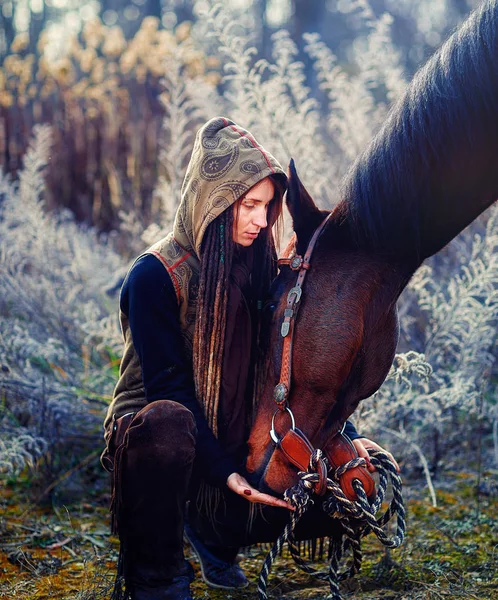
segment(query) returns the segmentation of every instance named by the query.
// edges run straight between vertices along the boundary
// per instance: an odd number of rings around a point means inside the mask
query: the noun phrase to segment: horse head
[[[397,323],[393,300],[378,297],[386,292],[392,296],[392,286],[385,285],[386,264],[355,250],[347,224],[342,217],[342,209],[339,205],[331,216],[315,248],[305,283],[295,326],[292,355],[292,377],[288,403],[297,424],[316,448],[323,448],[357,406],[358,402],[378,389],[391,366],[397,339]],[[249,441],[248,471],[254,483],[275,493],[281,493],[296,481],[297,470],[285,458],[280,448],[273,443],[269,434],[273,417],[278,434],[283,435],[291,426],[290,413],[278,411],[274,398],[274,389],[279,381],[283,346],[281,328],[289,290],[296,284],[296,272],[283,266],[272,287],[272,312],[267,341],[268,353],[263,387]],[[289,185],[286,199],[296,236],[296,253],[303,255],[314,232],[328,213],[319,209],[299,178],[292,159],[289,166]],[[383,343],[382,356],[372,348],[372,334],[377,336],[376,343]],[[371,278],[374,271],[378,273],[377,277]]]

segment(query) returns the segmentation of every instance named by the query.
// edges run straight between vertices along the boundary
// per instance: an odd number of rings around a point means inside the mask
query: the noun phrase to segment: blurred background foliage
[[[181,55],[185,78],[203,78],[210,84],[220,84],[220,60],[216,50],[195,27],[200,15],[210,4],[202,0],[89,0],[3,0],[0,11],[0,165],[6,172],[16,175],[33,126],[39,123],[49,123],[53,126],[54,143],[47,177],[48,183],[46,201],[48,207],[67,207],[83,222],[109,232],[119,226],[119,210],[137,210],[146,225],[156,220],[159,208],[154,188],[161,175],[158,146],[164,111],[161,78],[168,69],[168,57]],[[316,31],[324,44],[339,58],[339,62],[353,69],[353,52],[365,42],[366,23],[357,10],[364,3],[341,0],[231,0],[226,3],[246,31],[259,57],[269,59],[272,51],[271,35],[284,27],[299,50],[296,59],[304,61],[306,83],[319,101],[324,98],[310,58],[303,50],[303,33]],[[394,20],[391,32],[407,77],[468,11],[473,2],[450,0],[435,3],[386,0],[373,0],[369,5],[376,16],[389,12]]]
[[[13,478],[26,467],[42,475],[42,488],[53,493],[75,479],[75,494],[82,494],[78,465],[93,465],[92,482],[98,480],[98,452],[102,445],[102,420],[115,383],[122,348],[117,318],[117,295],[130,260],[171,228],[185,168],[198,125],[215,115],[226,114],[250,130],[285,166],[293,155],[302,179],[319,205],[329,209],[339,196],[341,176],[382,123],[390,103],[399,95],[417,67],[471,10],[474,0],[228,0],[222,7],[209,0],[89,0],[3,0],[0,9],[0,422],[0,471]],[[384,387],[356,411],[361,429],[392,447],[404,462],[406,472],[431,478],[458,464],[498,465],[497,348],[498,222],[492,208],[419,271],[400,300],[401,333],[400,354]]]

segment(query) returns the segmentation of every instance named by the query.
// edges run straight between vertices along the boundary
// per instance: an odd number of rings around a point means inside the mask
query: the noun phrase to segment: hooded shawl
[[[178,301],[180,319],[186,350],[191,356],[195,321],[202,240],[207,227],[214,219],[231,206],[254,185],[271,174],[279,174],[286,182],[286,174],[275,158],[259,145],[249,132],[225,117],[216,117],[209,121],[197,132],[191,157],[181,190],[181,202],[176,214],[173,231],[146,250],[144,254],[153,254],[163,265],[171,277]],[[121,310],[120,320],[124,341],[124,351],[120,368],[120,375],[105,422],[106,438],[111,434],[108,427],[113,417],[118,417],[130,412],[136,412],[147,404],[139,359],[134,347],[127,317]]]

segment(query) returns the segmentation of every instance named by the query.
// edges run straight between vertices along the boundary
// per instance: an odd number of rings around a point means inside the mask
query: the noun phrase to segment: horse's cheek
[[[268,427],[264,427],[264,423],[255,423],[248,442],[249,450],[249,454],[246,463],[246,468],[249,474],[254,475],[259,475],[258,479],[263,475],[265,464],[268,460],[268,447],[271,442],[269,435],[270,421],[268,421]]]
[[[282,494],[287,489],[293,486],[298,480],[296,468],[295,470],[285,458],[280,450],[276,450],[273,454],[268,464],[263,480],[264,488],[267,489],[276,494]]]

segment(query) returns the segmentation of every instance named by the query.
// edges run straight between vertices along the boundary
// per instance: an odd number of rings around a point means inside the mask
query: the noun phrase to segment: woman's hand
[[[357,451],[359,456],[365,459],[367,463],[367,467],[370,472],[376,471],[376,468],[371,464],[369,455],[367,449],[373,449],[378,450],[386,454],[396,467],[397,471],[400,472],[400,468],[397,462],[394,458],[392,454],[384,449],[376,443],[366,438],[359,438],[352,441]]]
[[[285,508],[291,510],[295,509],[288,503],[271,495],[260,492],[250,485],[245,478],[238,473],[234,472],[227,479],[227,485],[230,490],[243,497],[247,500],[254,503],[260,503],[272,506]]]

